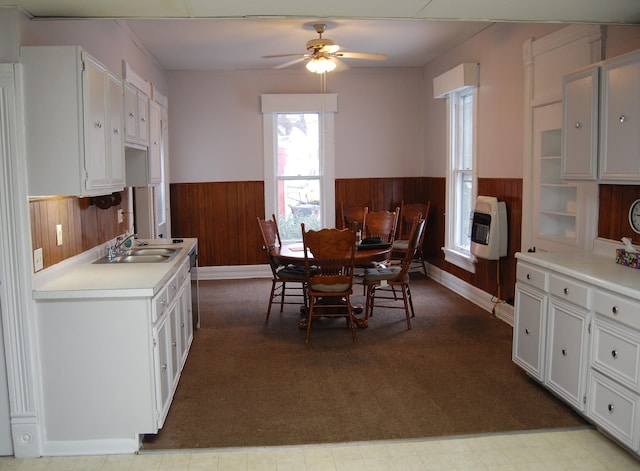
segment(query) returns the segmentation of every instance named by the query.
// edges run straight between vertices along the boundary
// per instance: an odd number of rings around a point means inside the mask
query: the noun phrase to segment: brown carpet
[[[368,329],[358,329],[358,343],[354,343],[343,319],[326,320],[332,325],[314,325],[310,345],[304,344],[304,332],[298,329],[299,314],[295,306],[286,306],[283,315],[275,307],[268,325],[264,324],[270,280],[205,281],[200,284],[201,329],[197,332],[171,408],[163,428],[158,435],[145,437],[143,449],[170,449],[286,445],[415,438],[585,426],[587,422],[531,379],[511,361],[512,327],[433,281],[417,276],[412,281],[416,317],[411,331],[407,330],[402,310],[377,311]]]

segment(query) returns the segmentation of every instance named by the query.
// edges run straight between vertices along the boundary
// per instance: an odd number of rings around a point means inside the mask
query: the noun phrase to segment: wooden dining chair
[[[370,268],[365,271],[364,283],[366,290],[365,321],[372,316],[376,301],[383,301],[377,306],[387,309],[400,309],[404,307],[408,329],[412,329],[410,317],[415,317],[415,314],[410,291],[410,277],[408,272],[411,265],[416,248],[424,230],[425,220],[420,217],[415,217],[409,237],[409,244],[405,257],[400,266]],[[396,288],[401,290],[402,298],[397,297]],[[403,305],[398,305],[401,300]]]
[[[422,236],[417,245],[412,263],[418,262],[421,266],[424,274],[427,278],[428,275],[423,253],[423,248],[426,232],[426,222],[428,219],[430,208],[430,201],[423,203],[406,203],[402,201],[401,206],[398,230],[398,234],[392,245],[392,249],[391,260],[403,261],[408,250],[409,240],[409,235],[414,221],[416,217],[422,217],[425,221],[425,227],[422,232]]]
[[[315,319],[322,317],[344,317],[347,321],[347,326],[351,329],[353,341],[357,342],[356,323],[351,302],[356,239],[354,231],[346,229],[322,229],[318,231],[312,230],[306,231],[304,223],[301,224],[306,268],[308,277],[307,292],[309,300],[305,342],[309,343],[312,325]],[[317,268],[318,272],[313,272],[313,268]]]
[[[270,314],[272,306],[274,300],[278,299],[280,304],[280,312],[283,312],[284,304],[293,304],[302,305],[306,308],[308,303],[306,293],[307,273],[305,267],[301,266],[290,265],[284,266],[277,263],[272,254],[272,249],[277,246],[281,246],[281,241],[275,213],[270,220],[265,220],[257,218],[259,226],[263,239],[263,245],[262,249],[266,252],[272,273],[272,283],[266,317],[265,324],[269,322]],[[285,297],[296,299],[291,301],[285,301]],[[287,286],[288,283],[294,286]]]
[[[387,243],[392,244],[394,241],[400,208],[396,207],[394,212],[384,210],[371,212],[367,212],[364,216],[363,229],[363,238],[379,238],[382,243]]]
[[[355,232],[363,229],[364,218],[368,211],[368,206],[364,205],[346,205],[341,201],[340,208],[340,229],[349,229]]]

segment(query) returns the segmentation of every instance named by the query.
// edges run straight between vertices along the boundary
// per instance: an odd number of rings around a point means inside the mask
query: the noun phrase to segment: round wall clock
[[[640,233],[640,199],[636,199],[631,205],[629,211],[629,222],[634,232]]]

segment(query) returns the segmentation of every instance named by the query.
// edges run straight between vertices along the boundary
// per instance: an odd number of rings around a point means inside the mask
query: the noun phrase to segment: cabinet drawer
[[[639,444],[638,423],[639,396],[592,370],[590,377],[590,397],[588,411],[589,417],[607,432],[619,440],[625,445],[633,449],[638,449]]]
[[[640,330],[640,302],[606,291],[600,290],[596,290],[595,297],[595,311],[599,314],[606,317]]]
[[[640,346],[640,338],[630,334],[619,328],[614,324],[597,318],[594,323],[592,355],[592,367],[633,389],[637,389],[639,384]]]
[[[592,289],[587,285],[572,279],[556,275],[551,275],[550,280],[550,292],[556,297],[586,309],[590,309],[591,303]]]
[[[168,305],[167,288],[163,287],[159,293],[153,298],[152,318],[152,322],[156,322],[164,314],[165,310]]]
[[[517,281],[533,286],[543,291],[547,291],[548,279],[548,274],[543,270],[530,265],[519,262],[518,261],[516,269],[516,275]]]

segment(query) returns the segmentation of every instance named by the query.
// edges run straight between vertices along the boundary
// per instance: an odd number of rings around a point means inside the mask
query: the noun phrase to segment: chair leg
[[[412,301],[412,298],[410,289],[410,285],[406,285],[407,295],[411,311],[411,317],[415,317],[415,313]]]
[[[307,318],[307,330],[306,334],[305,343],[309,344],[312,321],[315,300],[314,296],[310,296],[309,303],[308,313]]]
[[[272,285],[270,294],[268,308],[265,323],[266,324],[269,322],[270,314],[274,297],[274,295],[276,287],[276,281],[274,278],[272,281]]]
[[[371,284],[367,285],[366,284],[365,307],[365,320],[373,315],[373,310],[375,291],[375,285]]]
[[[408,327],[408,330],[411,330],[412,326],[411,325],[409,310],[408,289],[408,285],[402,285],[403,302],[404,302],[405,313]]]
[[[282,282],[281,294],[280,301],[280,311],[282,314],[283,310],[284,303],[286,288],[286,283],[284,282]]]
[[[346,295],[346,304],[348,324],[351,329],[352,333],[352,338],[353,342],[357,342],[357,338],[356,325],[354,319],[353,308],[351,304],[350,297],[349,295]]]

